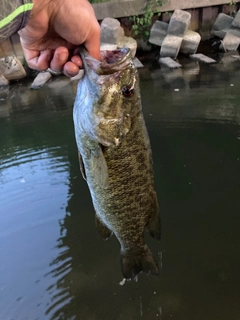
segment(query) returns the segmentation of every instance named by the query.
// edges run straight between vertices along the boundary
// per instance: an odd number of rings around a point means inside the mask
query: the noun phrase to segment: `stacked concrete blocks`
[[[120,22],[116,19],[106,17],[108,18],[103,19],[102,23],[101,24],[101,50],[114,50],[118,48],[118,47],[122,47],[129,48],[131,51],[132,58],[134,58],[136,53],[137,47],[137,41],[131,37],[126,37],[124,33],[124,31],[120,24]]]
[[[183,37],[185,33],[189,26],[191,18],[191,14],[189,12],[182,10],[178,9],[176,10],[175,10],[169,22],[168,31],[167,30],[168,35],[173,35],[181,37]]]
[[[174,59],[177,58],[182,42],[182,37],[171,35],[167,35],[163,41],[162,44],[160,51],[160,56],[163,57],[170,57]]]
[[[212,34],[213,34],[221,39],[222,39],[220,47],[221,50],[222,48],[225,52],[230,51],[236,51],[240,44],[240,10],[239,10],[234,18],[230,16],[223,13],[220,13],[217,18],[212,28]]]
[[[149,42],[153,44],[159,45],[161,47],[160,52],[160,57],[169,57],[173,59],[177,58],[179,51],[185,54],[189,55],[193,54],[197,51],[201,38],[199,34],[195,32],[188,29],[190,24],[191,16],[189,12],[182,10],[176,9],[173,14],[168,24],[160,21],[156,21],[153,25],[151,29]]]
[[[184,35],[181,45],[181,47],[180,49],[182,53],[187,54],[195,54],[199,45],[200,41],[201,41],[201,37],[199,33],[189,30],[187,30]]]
[[[167,34],[168,27],[168,23],[157,20],[153,25],[151,29],[149,41],[151,43],[160,46],[162,46],[162,43]]]

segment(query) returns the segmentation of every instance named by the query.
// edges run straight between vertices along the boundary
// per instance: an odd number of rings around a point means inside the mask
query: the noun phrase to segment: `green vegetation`
[[[146,0],[146,4],[144,8],[144,12],[143,14],[138,16],[134,15],[129,18],[132,23],[132,28],[136,37],[141,37],[146,40],[149,38],[151,25],[152,25],[152,19],[154,15],[154,14],[157,10],[156,9],[160,8],[163,4],[165,0]],[[97,3],[101,3],[111,1],[109,0],[89,0],[90,4]],[[161,14],[159,11],[157,14],[159,17]]]
[[[144,39],[148,39],[150,34],[150,30],[152,23],[152,19],[154,15],[154,10],[155,12],[156,8],[160,7],[163,5],[163,1],[159,0],[147,0],[146,6],[145,6],[143,15],[137,16],[131,16],[130,19],[133,23],[132,27],[134,31],[135,36],[140,37]],[[158,16],[162,15],[160,14],[162,13],[158,12]]]
[[[236,12],[237,1],[232,1],[229,3],[230,9],[230,14],[233,18],[234,16],[235,18],[237,11]]]

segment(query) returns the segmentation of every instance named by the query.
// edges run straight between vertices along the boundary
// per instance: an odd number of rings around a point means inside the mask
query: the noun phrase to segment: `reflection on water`
[[[240,315],[239,298],[240,275],[238,271],[240,263],[239,218],[240,201],[239,197],[240,187],[240,114],[239,95],[240,63],[225,55],[221,63],[209,66],[183,59],[183,68],[178,70],[168,70],[152,64],[140,71],[142,99],[146,122],[151,140],[154,160],[155,176],[163,223],[163,238],[160,245],[146,235],[149,245],[158,258],[161,268],[160,277],[148,277],[141,275],[137,283],[132,282],[119,285],[122,279],[119,264],[119,245],[116,239],[112,238],[105,242],[100,239],[95,231],[94,214],[88,189],[79,171],[72,119],[72,107],[76,85],[61,77],[37,91],[28,91],[29,83],[17,84],[0,91],[0,254],[0,319],[8,320],[81,319],[176,319],[180,320],[223,319],[238,320]]]

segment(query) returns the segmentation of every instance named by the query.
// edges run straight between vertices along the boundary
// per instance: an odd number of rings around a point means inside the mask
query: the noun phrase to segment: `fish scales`
[[[86,52],[82,52],[86,76],[79,84],[74,107],[74,121],[76,140],[80,156],[80,162],[81,170],[88,184],[96,214],[96,223],[99,234],[106,239],[114,232],[121,246],[121,262],[123,275],[127,278],[133,279],[139,272],[143,271],[147,273],[158,274],[158,267],[144,240],[144,233],[145,227],[154,238],[160,239],[160,223],[157,196],[154,186],[151,147],[141,108],[138,73],[131,61],[129,50],[125,49],[120,49],[110,53],[104,51],[102,54],[105,65],[88,56]],[[115,63],[106,63],[108,54]]]

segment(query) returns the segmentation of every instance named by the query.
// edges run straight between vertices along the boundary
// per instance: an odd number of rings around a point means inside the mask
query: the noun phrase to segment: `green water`
[[[94,212],[87,186],[80,173],[73,129],[72,110],[76,85],[63,77],[57,78],[38,91],[29,91],[30,82],[18,83],[0,92],[0,320],[43,320],[47,319],[66,320],[170,319],[185,320],[240,320],[240,243],[239,238],[240,214],[240,63],[226,56],[221,62],[211,66],[183,60],[183,69],[170,71],[149,62],[140,72],[142,100],[145,118],[152,145],[156,186],[161,209],[162,227],[162,240],[160,244],[146,235],[146,240],[158,261],[161,270],[159,277],[140,275],[138,282],[126,282],[123,286],[119,260],[119,244],[114,237],[105,242],[95,233]]]

